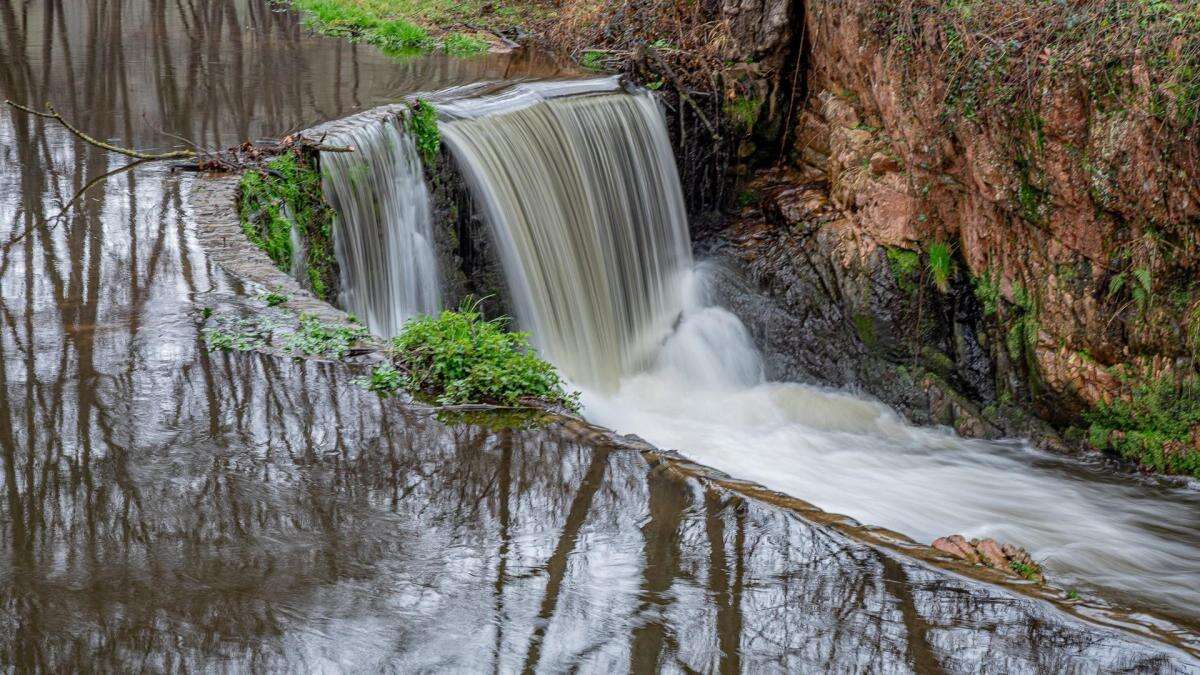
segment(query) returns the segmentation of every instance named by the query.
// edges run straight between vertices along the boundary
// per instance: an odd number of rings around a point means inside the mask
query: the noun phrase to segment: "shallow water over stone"
[[[1050,604],[944,572],[859,542],[789,511],[652,465],[640,454],[558,426],[533,432],[444,424],[425,411],[383,401],[351,384],[355,368],[262,355],[208,353],[198,333],[200,307],[251,303],[254,292],[216,267],[199,247],[185,192],[191,178],[151,165],[118,175],[88,194],[81,209],[53,227],[41,225],[76,188],[122,163],[88,149],[62,131],[0,110],[0,243],[0,322],[0,669],[29,670],[581,670],[949,670],[1184,669],[1190,657],[1170,647],[1077,621]],[[177,4],[135,0],[74,4],[43,0],[0,4],[0,97],[53,103],[95,133],[132,146],[173,145],[160,129],[210,146],[281,134],[421,89],[545,70],[525,59],[417,59],[397,64],[363,48],[307,37],[294,18],[254,1]]]

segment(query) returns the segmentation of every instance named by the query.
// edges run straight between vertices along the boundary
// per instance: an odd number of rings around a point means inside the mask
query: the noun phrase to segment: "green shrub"
[[[1090,443],[1100,449],[1114,451],[1121,456],[1158,472],[1200,476],[1200,454],[1192,444],[1192,430],[1200,425],[1200,377],[1192,375],[1181,379],[1165,376],[1137,386],[1128,399],[1115,399],[1112,403],[1098,405],[1084,416],[1091,425],[1088,436]]]
[[[295,228],[307,247],[306,258],[311,289],[319,297],[326,300],[336,283],[337,271],[332,242],[333,211],[325,201],[320,176],[310,159],[296,152],[288,152],[268,162],[263,168],[247,170],[240,180],[238,202],[242,229],[250,241],[263,250],[282,271],[291,272],[292,256],[291,230]]]
[[[448,405],[477,402],[515,405],[528,397],[578,410],[578,394],[568,394],[554,366],[538,357],[529,344],[527,334],[505,331],[506,319],[485,321],[479,311],[479,303],[467,301],[456,311],[445,311],[437,317],[423,317],[410,321],[393,341],[392,356],[405,373],[405,388],[433,396],[439,404]]]
[[[384,397],[392,395],[403,386],[404,378],[392,363],[383,363],[372,370],[370,377],[356,378],[355,383]]]
[[[418,149],[426,163],[431,163],[436,159],[441,143],[441,139],[436,109],[429,103],[418,99],[411,107],[411,112],[407,124],[409,130],[413,135]]]

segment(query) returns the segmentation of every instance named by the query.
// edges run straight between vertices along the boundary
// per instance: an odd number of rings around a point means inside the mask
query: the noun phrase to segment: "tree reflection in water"
[[[557,428],[529,431],[449,425],[357,389],[343,366],[204,351],[195,321],[199,307],[245,291],[205,258],[195,242],[180,178],[161,167],[142,167],[108,181],[55,229],[42,224],[74,190],[117,165],[59,130],[6,110],[0,114],[0,242],[30,231],[0,255],[0,440],[4,496],[0,503],[0,666],[22,670],[164,670],[214,668],[401,670],[826,670],[1055,670],[1078,666],[1169,668],[1160,648],[1080,624],[1039,603],[950,576],[852,541],[783,510],[653,469],[638,453],[593,445]],[[308,37],[294,18],[256,0],[177,3],[160,0],[98,0],[77,6],[58,0],[0,4],[0,94],[23,102],[50,100],[97,135],[144,147],[174,144],[164,131],[212,146],[280,134],[421,88],[542,71],[531,58],[390,62],[367,49]]]

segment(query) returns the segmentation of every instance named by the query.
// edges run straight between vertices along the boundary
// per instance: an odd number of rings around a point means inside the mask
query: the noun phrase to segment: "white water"
[[[694,278],[685,316],[649,370],[623,377],[616,394],[584,392],[587,418],[622,432],[634,432],[660,447],[677,449],[694,460],[873,525],[890,528],[927,543],[940,536],[957,533],[970,537],[992,537],[1027,547],[1059,585],[1097,592],[1116,600],[1197,619],[1200,605],[1200,494],[1192,490],[1152,487],[1042,453],[1020,442],[1001,443],[961,439],[948,431],[910,426],[884,405],[848,394],[810,386],[764,381],[758,352],[741,322],[727,311],[707,304],[702,287],[708,272],[702,265]]]
[[[436,257],[433,244],[430,198],[424,179],[421,161],[413,139],[391,118],[384,120],[370,119],[346,133],[332,135],[326,144],[353,147],[354,153],[322,152],[320,160],[324,193],[336,212],[333,239],[341,277],[340,305],[363,320],[373,333],[386,337],[398,334],[405,320],[416,315],[436,313],[442,304]]]

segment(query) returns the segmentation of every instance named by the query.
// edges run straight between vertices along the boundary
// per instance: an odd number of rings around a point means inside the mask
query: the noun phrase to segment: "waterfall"
[[[334,132],[326,141],[329,145],[354,147],[354,153],[322,151],[320,160],[325,196],[336,212],[333,241],[340,272],[342,308],[359,316],[374,333],[385,337],[397,335],[404,321],[415,315],[433,313],[440,308],[439,276],[433,242],[430,199],[414,140],[390,116],[383,119],[370,119],[345,131]]]
[[[281,208],[282,214],[291,225],[289,229],[289,237],[291,248],[291,257],[289,271],[291,276],[303,287],[309,287],[307,263],[307,253],[305,244],[296,225],[295,218],[286,202]]]
[[[441,122],[442,139],[454,156],[495,239],[520,327],[531,332],[536,346],[573,381],[593,387],[614,388],[621,376],[646,367],[682,310],[682,279],[692,264],[684,202],[663,115],[651,95],[614,92],[552,98],[543,89],[535,95],[460,101],[441,110],[461,118]],[[472,105],[484,112],[471,117]],[[572,84],[568,93],[578,93],[579,85]]]

